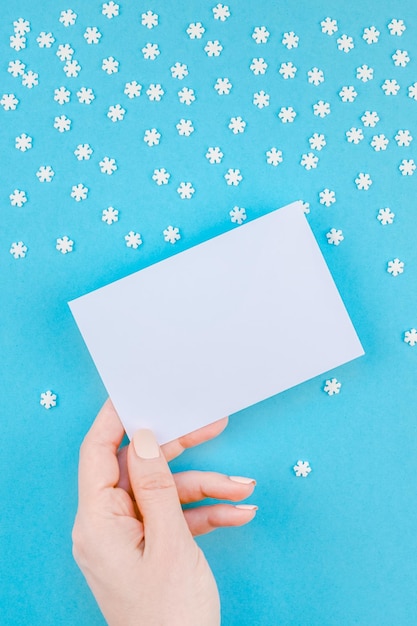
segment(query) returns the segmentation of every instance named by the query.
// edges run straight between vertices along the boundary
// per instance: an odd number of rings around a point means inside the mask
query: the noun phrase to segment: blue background
[[[0,93],[15,93],[20,101],[16,111],[0,111],[0,281],[1,427],[0,624],[5,625],[100,625],[104,621],[72,558],[70,535],[76,509],[78,448],[106,394],[67,307],[66,301],[234,227],[228,213],[236,205],[246,208],[249,220],[299,198],[311,203],[308,218],[364,346],[367,356],[232,416],[227,430],[217,439],[188,452],[171,464],[174,470],[197,468],[256,477],[258,485],[250,501],[260,506],[254,522],[242,528],[222,529],[198,539],[218,580],[225,626],[267,625],[328,626],[399,626],[417,623],[416,386],[417,350],[404,343],[404,332],[417,325],[417,175],[403,178],[398,168],[401,160],[416,157],[417,103],[407,96],[407,87],[417,80],[417,10],[412,2],[392,1],[317,2],[230,1],[231,17],[224,22],[212,19],[213,2],[187,0],[181,3],[121,1],[120,15],[109,21],[101,12],[101,2],[16,1],[1,5],[0,38]],[[306,171],[299,163],[313,132],[324,132],[327,142],[316,170]],[[20,59],[39,74],[39,85],[29,91],[7,72],[9,60]],[[82,68],[78,78],[66,78],[56,52],[59,43],[70,43]],[[14,20],[21,16],[31,21],[27,48],[17,53],[8,46]],[[101,174],[98,163],[104,156],[116,157],[118,169],[112,177]],[[189,107],[179,103],[177,93],[183,86],[194,87],[198,99]],[[228,167],[240,168],[244,179],[238,187],[227,186],[223,177]],[[58,406],[48,411],[39,404],[40,394],[49,388],[58,395]],[[165,242],[161,233],[169,224],[180,227],[182,238],[175,246]],[[79,104],[75,94],[81,86],[92,87],[97,97],[90,106]],[[140,15],[149,8],[159,15],[159,26],[151,31],[141,25]],[[65,234],[75,241],[73,253],[62,255],[55,249],[56,238]],[[354,37],[355,47],[348,55],[338,50],[335,39],[344,32]],[[175,191],[180,181],[191,181],[197,191],[191,200],[181,200]],[[70,197],[71,187],[81,181],[90,189],[87,201],[77,203]],[[285,80],[277,73],[281,62],[291,61],[299,68],[295,80]],[[294,124],[282,124],[276,115],[281,106],[293,106],[298,114]],[[396,78],[402,87],[398,96],[386,97],[380,87],[386,78]],[[210,165],[204,156],[208,147],[219,145],[225,155],[221,165]],[[24,132],[33,137],[33,148],[24,154],[14,148],[15,137]],[[253,92],[263,89],[271,95],[270,106],[259,111],[252,103]],[[225,48],[219,58],[208,58],[203,49],[209,39],[218,39]],[[240,115],[248,122],[244,135],[233,135],[228,128],[230,117]],[[206,29],[202,39],[191,41],[185,31],[189,22],[201,21]],[[78,162],[73,153],[78,143],[90,143],[94,151],[91,160]],[[339,32],[331,37],[321,33],[320,23],[327,15],[338,20]],[[155,61],[145,61],[140,51],[147,42],[159,43],[161,54]],[[265,75],[256,77],[249,69],[252,58],[262,56],[270,64]],[[123,122],[113,123],[106,116],[109,105],[119,103],[127,110]],[[125,247],[124,237],[131,229],[141,233],[144,243],[136,251]],[[329,397],[323,390],[325,379],[334,376],[343,383],[340,395]],[[410,147],[398,147],[393,138],[399,129],[408,129],[416,138]],[[103,35],[99,45],[87,45],[83,37],[86,26],[97,26]],[[229,96],[218,96],[213,87],[218,77],[228,77],[234,86]],[[150,83],[160,83],[166,93],[160,102],[149,102],[145,92]],[[53,182],[41,184],[35,174],[40,165],[50,164],[56,173]],[[320,99],[330,102],[332,113],[324,120],[313,115],[312,105]],[[191,119],[196,130],[190,137],[179,137],[175,125],[180,118]],[[274,146],[283,151],[284,162],[275,168],[266,163],[265,152]],[[267,45],[256,45],[251,36],[254,27],[264,25],[271,32]],[[356,79],[356,67],[365,63],[374,68],[374,80],[364,84]],[[337,95],[343,85],[354,85],[359,95],[354,103],[343,103]],[[373,135],[381,133],[391,139],[387,151],[378,153],[369,145]],[[10,206],[9,195],[16,188],[26,190],[29,201],[21,208]],[[120,210],[119,221],[110,226],[101,221],[101,210],[111,205]],[[360,118],[365,110],[377,111],[381,119],[376,128],[363,128]],[[109,76],[101,70],[102,59],[112,55],[120,62],[119,73]],[[345,133],[352,125],[364,129],[365,139],[358,145],[348,144]],[[160,146],[148,148],[142,134],[154,126],[162,133]],[[152,180],[153,170],[164,166],[171,174],[169,185],[158,187]],[[307,479],[295,477],[292,467],[300,459],[309,461],[313,470]],[[132,79],[144,85],[140,98],[129,100],[122,89]],[[397,257],[406,263],[404,273],[395,278],[386,273],[387,262]],[[357,191],[354,181],[359,172],[371,173],[373,184],[369,191]],[[56,41],[50,49],[39,49],[35,39],[41,31],[52,31]],[[396,49],[407,50],[412,60],[406,68],[395,67],[391,57]],[[53,98],[54,89],[63,84],[72,92],[70,103],[60,106]],[[326,187],[335,190],[337,202],[329,209],[319,203],[319,192]],[[59,22],[60,11],[70,7],[78,14],[76,25],[66,28]],[[170,68],[176,61],[187,63],[189,74],[182,82],[171,77]],[[391,36],[387,27],[392,18],[404,19],[407,29],[402,37]],[[71,132],[60,134],[53,126],[55,116],[64,114],[72,120]],[[317,87],[307,82],[307,71],[315,66],[324,70],[325,82]],[[363,28],[375,25],[381,33],[378,44],[368,45],[362,38]],[[16,261],[9,252],[11,243],[22,240],[28,247],[27,257]],[[387,206],[397,215],[392,225],[382,226],[376,218],[379,209]],[[326,233],[332,227],[342,229],[345,239],[338,247],[327,244]],[[280,41],[287,30],[300,36],[299,48],[288,51]]]

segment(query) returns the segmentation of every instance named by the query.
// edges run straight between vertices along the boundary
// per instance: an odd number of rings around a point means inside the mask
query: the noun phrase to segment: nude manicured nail
[[[256,484],[256,480],[252,478],[245,477],[239,476],[229,476],[229,479],[235,482],[237,482],[243,484],[248,484],[252,483]]]
[[[254,505],[246,504],[238,504],[240,505],[235,505],[235,509],[236,508],[244,510],[258,510],[258,506]]]
[[[160,456],[160,449],[157,441],[154,434],[151,430],[147,429],[140,429],[134,433],[133,438],[133,443],[135,451],[137,456],[143,459],[151,459],[156,458]]]

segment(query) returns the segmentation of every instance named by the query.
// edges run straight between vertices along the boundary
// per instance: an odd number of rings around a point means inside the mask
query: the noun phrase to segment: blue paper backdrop
[[[399,165],[416,157],[417,112],[417,10],[414,3],[402,0],[287,2],[233,0],[226,20],[214,18],[215,2],[185,0],[181,3],[120,1],[119,15],[109,18],[102,13],[102,2],[2,2],[0,26],[0,177],[1,427],[1,625],[99,625],[104,622],[71,556],[70,532],[76,508],[78,445],[107,395],[65,304],[70,299],[238,225],[231,222],[229,212],[237,205],[252,219],[298,198],[309,203],[309,220],[367,352],[363,358],[235,415],[220,438],[186,453],[172,464],[173,469],[197,468],[256,477],[258,484],[252,500],[260,506],[254,522],[239,529],[222,529],[199,539],[218,581],[225,626],[267,625],[328,626],[403,626],[417,623],[416,454],[417,348],[404,342],[406,332],[417,326],[417,175],[402,175]],[[68,42],[80,67],[78,77],[67,77],[57,47]],[[25,48],[17,50],[8,45],[18,17],[30,21]],[[296,478],[292,468],[298,460],[308,460],[313,470],[307,478]],[[339,395],[328,396],[322,389],[331,376],[343,383]],[[47,410],[40,404],[40,394],[48,390],[57,395],[57,406]],[[210,164],[205,155],[209,147],[219,146],[224,154],[221,164]],[[99,164],[105,156],[116,159],[117,170],[111,175],[101,173]],[[130,99],[124,92],[126,82],[136,80],[142,87],[141,96]],[[119,211],[119,221],[109,225],[102,221],[102,210],[112,206]],[[150,30],[141,24],[141,15],[149,10],[158,15],[158,25]],[[194,89],[196,100],[189,105],[180,103],[177,93],[184,87]],[[219,95],[214,88],[217,78],[228,78],[233,87],[228,95]],[[76,203],[70,192],[80,182],[88,188],[88,199]],[[77,160],[73,150],[87,142],[93,150],[90,160]],[[154,128],[161,134],[159,145],[149,147],[143,139],[145,131]],[[293,123],[282,123],[277,113],[290,105],[298,113]],[[190,136],[179,136],[176,126],[180,119],[190,120],[195,130]],[[162,234],[169,225],[179,228],[181,239],[172,246]],[[201,39],[191,39],[186,31],[190,23],[201,22],[205,30]],[[282,151],[283,162],[276,166],[267,163],[266,152],[273,147]],[[95,98],[88,106],[77,101],[80,87],[92,88]],[[327,17],[337,20],[338,31],[333,36],[322,32],[321,22]],[[56,247],[57,239],[66,236],[74,242],[73,251],[63,255]],[[243,178],[238,186],[225,184],[227,169],[239,169]],[[165,90],[161,101],[150,101],[146,92],[152,82]],[[415,138],[408,147],[396,144],[397,130],[408,130]],[[195,191],[191,199],[181,199],[177,191],[181,182],[191,182]],[[320,203],[318,194],[326,188],[335,192],[336,202],[328,207]],[[314,67],[324,70],[324,83],[309,84],[307,72]],[[119,62],[118,71],[110,75],[102,70],[102,60],[110,56]],[[127,247],[124,238],[129,232],[140,233],[143,243],[136,249]],[[14,146],[22,132],[32,137],[32,148],[23,152]],[[158,186],[151,176],[161,167],[171,174],[168,184]],[[87,44],[85,28],[96,26],[102,36],[98,44]],[[308,140],[314,133],[324,134],[326,143],[322,150],[311,149]],[[253,94],[262,90],[269,95],[269,105],[261,109],[253,104]],[[125,108],[124,120],[112,122],[107,115],[110,105]],[[55,175],[50,183],[38,181],[39,167],[50,165]],[[348,53],[338,49],[337,38],[351,35],[355,47]],[[55,118],[63,115],[71,120],[71,130],[61,133],[54,126]],[[232,116],[246,121],[245,132],[234,134],[228,126]],[[256,43],[251,33],[263,25],[270,33],[267,43]],[[176,62],[186,64],[189,73],[180,81],[169,70]],[[145,60],[141,48],[156,43],[161,53],[153,60]],[[357,68],[365,64],[374,69],[372,81],[357,79]],[[70,91],[70,102],[60,105],[53,94],[61,85]],[[263,57],[269,68],[256,76],[250,68],[253,59]],[[360,120],[365,111],[376,112],[381,121],[371,128]],[[383,207],[395,213],[394,223],[384,225],[376,218]],[[340,245],[328,244],[326,234],[333,228],[344,231]],[[375,134],[389,139],[388,149],[377,151],[370,145]],[[217,39],[223,47],[220,55],[209,57],[203,47]],[[403,274],[389,275],[387,263],[397,258],[404,263]],[[370,190],[358,190],[355,181],[359,173],[370,174]],[[386,95],[381,85],[394,78],[400,87],[398,95]],[[351,85],[358,95],[353,102],[343,102],[338,92]],[[64,26],[59,16],[70,7],[77,15],[74,25]],[[299,36],[298,46],[289,50],[281,41],[288,31]],[[282,77],[278,69],[290,61],[297,69],[294,79]],[[330,114],[322,118],[312,112],[318,101],[330,103]],[[13,207],[10,198],[15,190],[26,191],[27,203]],[[389,33],[392,19],[403,20],[406,29],[401,36]],[[16,259],[9,251],[20,240],[28,250],[25,257]],[[356,145],[346,138],[350,128],[362,129],[364,138]],[[374,26],[380,32],[374,44],[363,39],[364,29]],[[309,171],[300,162],[309,151],[320,159]],[[51,47],[38,47],[40,32],[52,33]],[[407,52],[411,62],[395,66],[392,54]]]

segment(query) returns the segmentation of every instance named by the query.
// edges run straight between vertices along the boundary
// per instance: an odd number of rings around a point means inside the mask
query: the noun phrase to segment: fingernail
[[[252,478],[245,477],[239,476],[229,476],[229,479],[235,482],[246,484],[252,483],[256,484],[256,480]]]
[[[235,508],[245,510],[258,510],[258,506],[254,505],[246,504],[238,504],[240,505],[235,505]]]
[[[157,441],[153,432],[149,429],[140,429],[134,433],[133,438],[133,443],[135,451],[137,456],[143,459],[151,459],[156,458],[160,456],[160,449]]]

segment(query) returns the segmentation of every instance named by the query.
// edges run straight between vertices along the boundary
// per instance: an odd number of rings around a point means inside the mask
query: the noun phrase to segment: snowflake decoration
[[[22,35],[24,35],[30,32],[30,23],[29,21],[24,19],[25,18],[19,18],[13,22],[13,26],[15,34]]]
[[[266,27],[264,26],[260,26],[262,27],[255,27],[253,33],[252,32],[252,37],[256,43],[257,44],[266,44],[269,38],[270,34]]]
[[[74,243],[68,236],[64,236],[61,238],[57,238],[56,243],[56,249],[63,254],[66,254],[72,252]]]
[[[223,22],[229,17],[230,17],[230,11],[228,6],[223,4],[219,3],[212,10],[214,19],[219,20]]]
[[[170,225],[163,231],[164,240],[172,244],[175,244],[181,237],[178,227],[174,227]]]
[[[102,60],[102,64],[101,69],[109,75],[116,73],[119,71],[119,61],[118,61],[112,56],[105,58]]]
[[[294,474],[295,472],[296,477],[307,477],[311,471],[311,468],[308,461],[306,461],[298,460],[296,465],[293,468]]]
[[[176,62],[170,69],[171,72],[171,76],[179,80],[183,80],[188,74],[188,68],[186,64],[184,63]]]
[[[402,36],[404,32],[406,29],[406,27],[403,20],[401,19],[396,19],[394,17],[388,25],[388,28],[390,32],[390,35],[395,36]]]
[[[371,26],[364,29],[364,31],[362,37],[366,43],[370,45],[378,42],[380,34],[380,31],[377,30],[375,26]]]
[[[55,128],[61,133],[63,133],[68,132],[71,127],[71,120],[65,115],[60,115],[55,118],[54,123],[54,128]]]
[[[260,109],[261,109],[270,105],[269,104],[270,96],[264,91],[262,90],[259,92],[254,93],[253,98],[253,104],[256,106]]]
[[[325,118],[326,116],[330,114],[331,111],[329,103],[322,100],[319,101],[313,105],[313,109],[314,115],[315,115],[321,118]]]
[[[150,101],[160,101],[165,93],[160,84],[153,84],[152,82],[146,92],[146,93]]]
[[[62,62],[71,60],[74,53],[74,49],[69,45],[71,44],[60,44],[57,49],[56,54],[58,57]]]
[[[326,237],[329,244],[337,246],[344,240],[344,238],[342,230],[338,230],[334,228],[330,228],[332,229],[327,233],[326,232]]]
[[[201,23],[202,22],[195,22],[197,23],[192,23],[188,26],[187,31],[186,31],[190,39],[201,39],[205,31],[205,29]]]
[[[373,111],[373,112],[369,111],[365,111],[365,113],[361,116],[361,120],[365,127],[375,127],[376,125],[380,120],[380,119],[377,113]]]
[[[339,50],[348,53],[354,48],[354,45],[353,38],[344,34],[342,35],[337,40],[337,46]]]
[[[408,97],[417,101],[417,82],[416,82],[412,84],[414,85],[409,86],[408,89]]]
[[[15,35],[11,35],[9,39],[10,47],[16,51],[20,51],[26,48],[26,37],[20,35],[14,34]]]
[[[149,60],[153,61],[159,56],[160,52],[158,45],[159,44],[153,43],[147,43],[142,49],[142,53],[145,60]]]
[[[235,169],[229,168],[224,177],[228,186],[238,186],[240,182],[241,182],[243,178],[239,169]]]
[[[99,31],[97,27],[87,27],[85,32],[84,33],[84,38],[89,45],[95,45],[99,43],[102,36],[101,32]]]
[[[416,164],[414,160],[412,159],[406,160],[408,159],[402,159],[400,166],[399,164],[399,169],[402,175],[405,176],[412,176],[414,173],[416,169]]]
[[[339,96],[343,103],[344,102],[354,102],[358,94],[353,86],[344,86],[339,93]]]
[[[376,151],[384,151],[386,150],[389,143],[389,141],[387,137],[383,134],[378,134],[380,135],[374,135],[370,144],[374,149]]]
[[[110,225],[118,221],[118,219],[119,211],[113,207],[108,207],[108,208],[102,210],[102,221],[109,225]]]
[[[115,104],[117,105],[111,105],[108,110],[107,115],[108,118],[114,123],[123,120],[125,115],[126,111],[120,104]]]
[[[81,144],[77,145],[76,150],[75,148],[74,154],[78,160],[89,160],[93,152],[93,151],[90,145],[86,143],[87,144]]]
[[[381,224],[382,225],[384,226],[393,223],[395,216],[395,214],[389,209],[391,208],[381,208],[378,213],[377,218]]]
[[[319,159],[314,153],[310,152],[309,153],[303,154],[300,161],[300,165],[302,166],[308,171],[312,169],[316,169],[318,164]]]
[[[325,381],[325,385],[323,389],[329,396],[332,396],[340,393],[341,385],[341,383],[335,378],[330,379]]]
[[[240,117],[232,117],[230,120],[228,127],[235,134],[243,133],[245,130],[246,126],[246,122],[239,116]]]
[[[267,162],[267,163],[276,167],[277,166],[281,163],[283,162],[283,155],[282,151],[274,147],[271,148],[271,149],[266,152]]]
[[[45,33],[47,32],[41,32],[37,38],[36,40],[40,48],[51,48],[55,40],[51,32]]]
[[[40,166],[36,174],[37,177],[40,182],[47,182],[47,183],[51,182],[55,174],[51,166],[47,165],[49,166]]]
[[[179,195],[181,199],[191,199],[195,193],[195,189],[193,187],[191,182],[180,182],[178,189],[177,187],[177,192]]]
[[[397,257],[393,260],[388,262],[387,267],[387,272],[391,274],[391,275],[395,277],[403,273],[404,271],[404,262],[400,261]]]
[[[159,186],[168,184],[170,176],[170,175],[165,168],[159,168],[161,169],[156,169],[154,170],[152,178],[156,183]]]
[[[218,40],[213,40],[215,41],[208,41],[204,49],[208,57],[219,57],[223,49],[223,47]]]
[[[133,231],[129,231],[129,232],[124,238],[126,243],[126,247],[136,249],[143,243],[141,238],[141,234],[140,233],[136,233]]]
[[[10,61],[8,67],[8,72],[15,78],[22,76],[26,67],[24,63],[19,60],[14,60],[16,61]]]
[[[324,71],[316,67],[313,67],[312,69],[307,72],[308,80],[309,83],[315,85],[313,86],[317,86],[324,82]]]
[[[417,331],[414,327],[408,331],[405,331],[404,336],[404,342],[408,344],[409,346],[414,347],[417,343]]]
[[[20,208],[27,202],[27,197],[26,192],[21,190],[15,189],[12,194],[9,195],[11,206],[16,206]]]
[[[23,74],[21,79],[22,81],[22,85],[29,89],[31,89],[39,84],[38,75],[37,73],[30,70],[29,71]]]
[[[320,151],[326,146],[326,142],[325,135],[320,133],[314,133],[309,139],[310,148],[313,150]]]
[[[136,82],[138,81],[133,81],[125,83],[124,94],[126,95],[131,99],[138,97],[141,95],[142,85],[138,83]]]
[[[13,94],[3,94],[2,98],[0,100],[0,104],[6,112],[7,111],[14,110],[16,109],[19,102],[18,98]]]
[[[321,29],[323,33],[328,35],[331,36],[337,32],[338,31],[338,27],[337,22],[336,20],[329,17],[327,17],[319,24],[321,25]]]
[[[394,65],[398,67],[406,67],[409,62],[410,62],[410,58],[408,52],[408,51],[397,49],[393,55],[392,56],[393,62],[394,60]]]
[[[63,10],[60,15],[59,20],[65,27],[73,26],[75,24],[77,17],[77,15],[73,10],[69,9],[67,10]]]
[[[265,60],[261,57],[257,58],[253,58],[250,66],[250,70],[252,71],[254,75],[264,75],[266,72],[268,65]]]
[[[92,89],[92,88],[81,87],[79,91],[76,93],[79,103],[82,104],[90,105],[95,98],[95,95]]]
[[[365,64],[356,68],[356,75],[357,79],[358,79],[365,83],[371,80],[373,80],[374,69],[369,67],[369,66]]]
[[[152,128],[145,131],[144,136],[144,140],[146,144],[150,147],[152,147],[158,145],[160,141],[161,135],[157,129],[156,128]]]
[[[297,114],[293,107],[289,106],[291,107],[281,107],[280,111],[278,112],[278,116],[282,123],[293,123],[295,119]]]
[[[15,140],[15,147],[22,152],[26,152],[28,150],[32,148],[32,137],[28,136],[26,133],[22,133],[22,134],[16,137]]]
[[[395,141],[396,141],[398,146],[402,147],[406,147],[410,146],[410,145],[413,140],[413,138],[409,130],[398,130],[398,131],[395,137]]]
[[[285,80],[290,79],[294,79],[297,71],[297,67],[291,62],[284,62],[280,64],[279,72],[281,75]]]
[[[224,155],[220,148],[217,146],[215,147],[209,147],[207,151],[206,155],[205,155],[210,164],[217,164],[221,163],[222,160]]]
[[[44,408],[49,410],[51,408],[56,406],[57,400],[57,395],[52,392],[51,390],[47,390],[46,392],[40,394],[40,403]]]
[[[9,251],[12,256],[16,259],[23,258],[26,256],[27,250],[27,246],[21,241],[17,242],[11,243],[11,247]]]
[[[196,98],[194,90],[191,88],[184,87],[178,92],[178,96],[180,103],[190,106],[192,102],[194,102]]]
[[[112,0],[110,2],[104,3],[103,2],[102,9],[102,14],[108,18],[109,19],[111,19],[118,16],[119,14],[119,5]]]
[[[88,188],[81,183],[78,184],[73,186],[72,185],[71,197],[75,199],[76,203],[86,199],[88,194]]]
[[[297,48],[299,43],[299,36],[298,36],[292,31],[288,32],[285,32],[282,39],[281,43],[288,49],[291,50],[289,49]]]
[[[327,206],[325,207],[329,207],[336,202],[336,197],[335,192],[327,188],[325,189],[319,193],[319,198],[320,204]]]
[[[77,60],[73,59],[72,60],[66,61],[65,66],[64,64],[63,70],[67,77],[73,77],[71,78],[77,77],[81,69],[81,67]]]
[[[232,88],[232,84],[228,78],[218,78],[213,88],[217,91],[218,95],[229,95]]]
[[[157,26],[158,24],[159,16],[155,13],[150,10],[149,9],[146,13],[142,13],[141,18],[141,24],[149,29],[151,29]]]
[[[69,102],[71,93],[66,87],[62,86],[60,87],[55,89],[54,92],[54,99],[59,105],[63,105]]]
[[[386,79],[382,85],[381,87],[384,92],[386,96],[395,95],[397,95],[400,89],[400,85],[398,83],[395,79]]]
[[[310,213],[310,204],[309,202],[301,201],[302,206],[304,214],[306,214],[306,215]]]
[[[106,156],[99,162],[100,172],[108,175],[112,175],[117,169],[117,165],[115,159]]]
[[[176,125],[176,128],[180,136],[190,136],[194,131],[195,130],[193,124],[191,120],[187,120],[182,118]]]
[[[236,223],[240,226],[247,218],[246,212],[245,208],[234,206],[232,210],[229,213],[230,218],[232,223]]]
[[[373,181],[372,180],[369,174],[365,173],[359,173],[356,179],[355,178],[355,183],[357,187],[358,190],[363,190],[368,191],[371,186]]]

